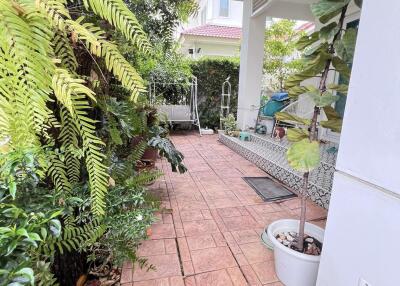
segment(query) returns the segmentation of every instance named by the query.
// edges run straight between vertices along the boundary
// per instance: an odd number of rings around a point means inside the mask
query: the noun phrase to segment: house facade
[[[187,29],[181,32],[179,41],[181,48],[181,53],[194,59],[196,59],[205,56],[239,57],[240,51],[241,27],[233,27],[210,24],[205,24],[200,26]]]
[[[199,10],[197,14],[189,20],[189,22],[179,29],[178,33],[181,46],[181,52],[186,55],[193,58],[198,58],[204,56],[219,56],[238,57],[240,53],[240,41],[242,32],[241,29],[243,10],[243,2],[231,0],[199,0]]]
[[[182,53],[194,59],[204,56],[216,56],[239,57],[240,53],[242,31],[243,11],[243,2],[238,0],[199,0],[199,10],[197,14],[189,20],[186,24],[179,28],[177,32]],[[311,23],[299,21],[296,26],[297,29],[309,32],[314,29],[314,25]],[[267,26],[272,23],[272,17],[269,17],[265,24]]]

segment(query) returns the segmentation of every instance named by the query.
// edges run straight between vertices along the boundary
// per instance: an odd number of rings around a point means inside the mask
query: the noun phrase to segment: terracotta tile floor
[[[276,286],[282,285],[275,274],[273,253],[260,243],[260,235],[266,224],[281,218],[297,218],[299,213],[299,199],[295,198],[278,203],[266,203],[240,178],[244,176],[266,176],[266,173],[228,148],[217,141],[217,135],[199,137],[197,133],[175,134],[173,140],[176,146],[185,156],[185,163],[189,171],[182,175],[171,172],[169,165],[164,159],[157,166],[164,171],[165,176],[150,187],[152,192],[161,197],[164,210],[158,215],[159,221],[153,225],[150,240],[143,242],[138,251],[139,256],[147,257],[149,262],[156,267],[155,271],[146,271],[125,262],[121,281],[124,286],[223,286],[261,285]],[[310,202],[308,208],[308,218],[324,228],[326,211]]]

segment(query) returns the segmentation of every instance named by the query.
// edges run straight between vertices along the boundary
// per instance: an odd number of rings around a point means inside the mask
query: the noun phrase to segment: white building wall
[[[400,104],[400,55],[398,48],[400,41],[400,23],[397,19],[400,12],[400,0],[386,0],[384,4],[380,1],[364,1],[351,81],[345,114],[331,201],[326,230],[317,286],[350,286],[354,285],[389,286],[399,285],[399,263],[400,251],[396,240],[400,235],[400,178],[399,171],[400,113],[397,108]],[[362,279],[370,284],[359,284]]]
[[[219,15],[220,0],[198,0],[199,10],[196,16],[189,19],[188,23],[186,23],[177,31],[179,32],[185,29],[196,27],[202,25],[201,16],[202,18],[202,11],[205,10],[207,15],[206,20],[206,24],[212,24],[217,25],[228,26],[241,27],[242,23],[243,3],[242,1],[233,0],[229,0],[229,17],[223,17]]]
[[[239,88],[238,104],[237,127],[240,129],[244,130],[255,126],[260,103],[261,89],[263,74],[264,42],[265,34],[265,26],[266,18],[265,14],[261,14],[255,17],[251,17],[252,11],[252,6],[250,1],[244,1],[243,14],[242,41],[240,55],[240,65]]]
[[[400,199],[386,192],[379,187],[359,180],[339,171],[335,176],[328,219],[317,286],[367,286],[359,283],[361,279],[369,283],[368,286],[397,286],[399,277],[399,261],[400,251],[396,244],[395,238],[400,236],[400,229],[398,221],[400,217]]]
[[[243,1],[229,0],[229,17],[223,17],[219,16],[219,12],[220,0],[198,0],[199,10],[196,16],[189,19],[189,22],[178,28],[176,32],[176,37],[180,37],[181,32],[184,30],[208,24],[225,26],[238,27],[242,27],[242,21]],[[205,44],[204,39],[195,39],[194,36],[187,35],[180,38],[180,41],[182,45],[181,50],[184,55],[189,55],[188,49],[196,48],[201,48],[201,52],[194,55],[190,55],[191,57],[196,58],[209,55],[216,56],[227,56],[234,57],[239,56],[240,50],[240,44],[239,40],[219,38],[214,39],[210,37]],[[202,20],[203,10],[206,14],[206,19],[205,24]]]
[[[232,0],[229,1],[229,16],[227,17],[223,17],[219,15],[220,1],[221,0],[209,0],[212,1],[212,8],[213,6],[212,17],[208,21],[209,24],[221,25],[226,26],[234,26],[241,27],[242,25],[243,3],[242,1],[238,1]]]
[[[227,44],[220,41],[210,42],[209,43],[205,42],[199,42],[185,41],[185,45],[182,45],[181,50],[182,54],[195,58],[199,58],[203,56],[219,56],[234,57],[238,57],[240,53],[240,46],[239,42]],[[197,53],[193,56],[188,53],[188,49],[194,49],[196,52],[200,47],[200,53]]]

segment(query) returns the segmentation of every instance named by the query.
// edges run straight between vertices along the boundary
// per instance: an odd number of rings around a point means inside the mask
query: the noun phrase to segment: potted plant
[[[236,120],[234,114],[230,113],[227,117],[221,119],[224,129],[225,134],[229,136],[238,137],[239,135],[239,130],[237,129],[237,125]]]
[[[154,167],[158,154],[162,157],[166,158],[170,164],[173,171],[183,173],[187,171],[187,170],[183,162],[184,157],[182,153],[177,150],[172,142],[168,137],[169,133],[168,127],[168,123],[163,121],[156,108],[146,104],[136,109],[137,113],[140,114],[140,121],[142,122],[140,130],[138,134],[131,139],[131,146],[135,148],[140,147],[139,144],[147,143],[140,160],[145,165],[136,167],[142,169]]]
[[[328,0],[320,0],[316,3],[311,5],[311,9],[316,18],[324,25],[320,30],[301,38],[297,43],[297,48],[303,51],[305,58],[305,65],[302,71],[288,78],[285,83],[285,87],[293,99],[304,93],[314,101],[314,110],[312,119],[306,119],[282,112],[276,114],[277,120],[295,122],[297,127],[288,129],[287,136],[289,141],[293,143],[287,152],[287,159],[292,168],[303,173],[303,183],[301,191],[301,211],[300,220],[281,220],[273,222],[268,228],[268,237],[274,246],[275,266],[278,277],[286,286],[312,286],[316,283],[324,232],[321,228],[306,222],[306,201],[310,172],[319,166],[320,160],[320,152],[318,134],[318,130],[321,126],[330,129],[335,132],[340,132],[342,120],[332,107],[333,103],[339,99],[338,93],[346,95],[348,87],[342,84],[328,84],[329,73],[338,72],[340,76],[349,79],[351,71],[349,65],[353,57],[356,37],[356,30],[352,28],[345,30],[344,22],[347,10],[351,0],[332,1]],[[302,86],[301,84],[305,79],[316,77],[320,78],[318,86]],[[321,119],[321,112],[325,114],[326,120]],[[331,20],[339,15],[337,22]],[[361,6],[360,1],[355,1],[357,5]]]

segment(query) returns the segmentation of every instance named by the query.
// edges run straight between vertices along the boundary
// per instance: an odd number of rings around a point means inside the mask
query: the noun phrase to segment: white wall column
[[[317,285],[322,286],[362,286],[366,285],[377,286],[390,286],[399,284],[399,261],[400,251],[396,242],[400,236],[400,181],[399,168],[400,154],[399,150],[400,142],[400,95],[400,54],[398,48],[400,44],[400,22],[398,18],[400,11],[400,0],[387,0],[383,1],[364,1],[352,74],[346,107],[332,194]]]
[[[252,11],[252,1],[248,0],[243,1],[243,14],[242,37],[240,60],[239,90],[238,101],[238,113],[237,120],[238,128],[243,129],[250,127],[254,127],[260,103],[260,97],[263,69],[264,47],[265,26],[266,18],[265,14],[258,15],[257,17],[251,17]]]

